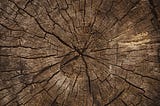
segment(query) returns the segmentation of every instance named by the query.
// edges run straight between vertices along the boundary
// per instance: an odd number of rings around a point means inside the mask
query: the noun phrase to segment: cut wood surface
[[[0,106],[160,106],[160,0],[0,0]]]

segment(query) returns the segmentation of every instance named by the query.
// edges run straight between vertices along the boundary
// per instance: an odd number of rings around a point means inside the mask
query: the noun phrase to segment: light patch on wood
[[[144,43],[147,43],[151,41],[148,36],[148,32],[143,32],[139,34],[137,34],[137,35],[132,37],[132,38],[127,40],[123,42],[121,42],[117,43],[121,46],[123,46],[131,48],[140,48],[138,47],[146,44]]]

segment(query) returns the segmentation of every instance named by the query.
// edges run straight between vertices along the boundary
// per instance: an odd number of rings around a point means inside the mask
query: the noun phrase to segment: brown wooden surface
[[[159,46],[160,42],[160,0],[0,0],[0,106],[160,106],[160,50]]]

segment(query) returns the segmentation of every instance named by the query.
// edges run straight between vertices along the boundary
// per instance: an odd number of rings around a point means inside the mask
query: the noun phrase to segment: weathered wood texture
[[[160,106],[160,33],[160,0],[0,0],[0,106]]]

